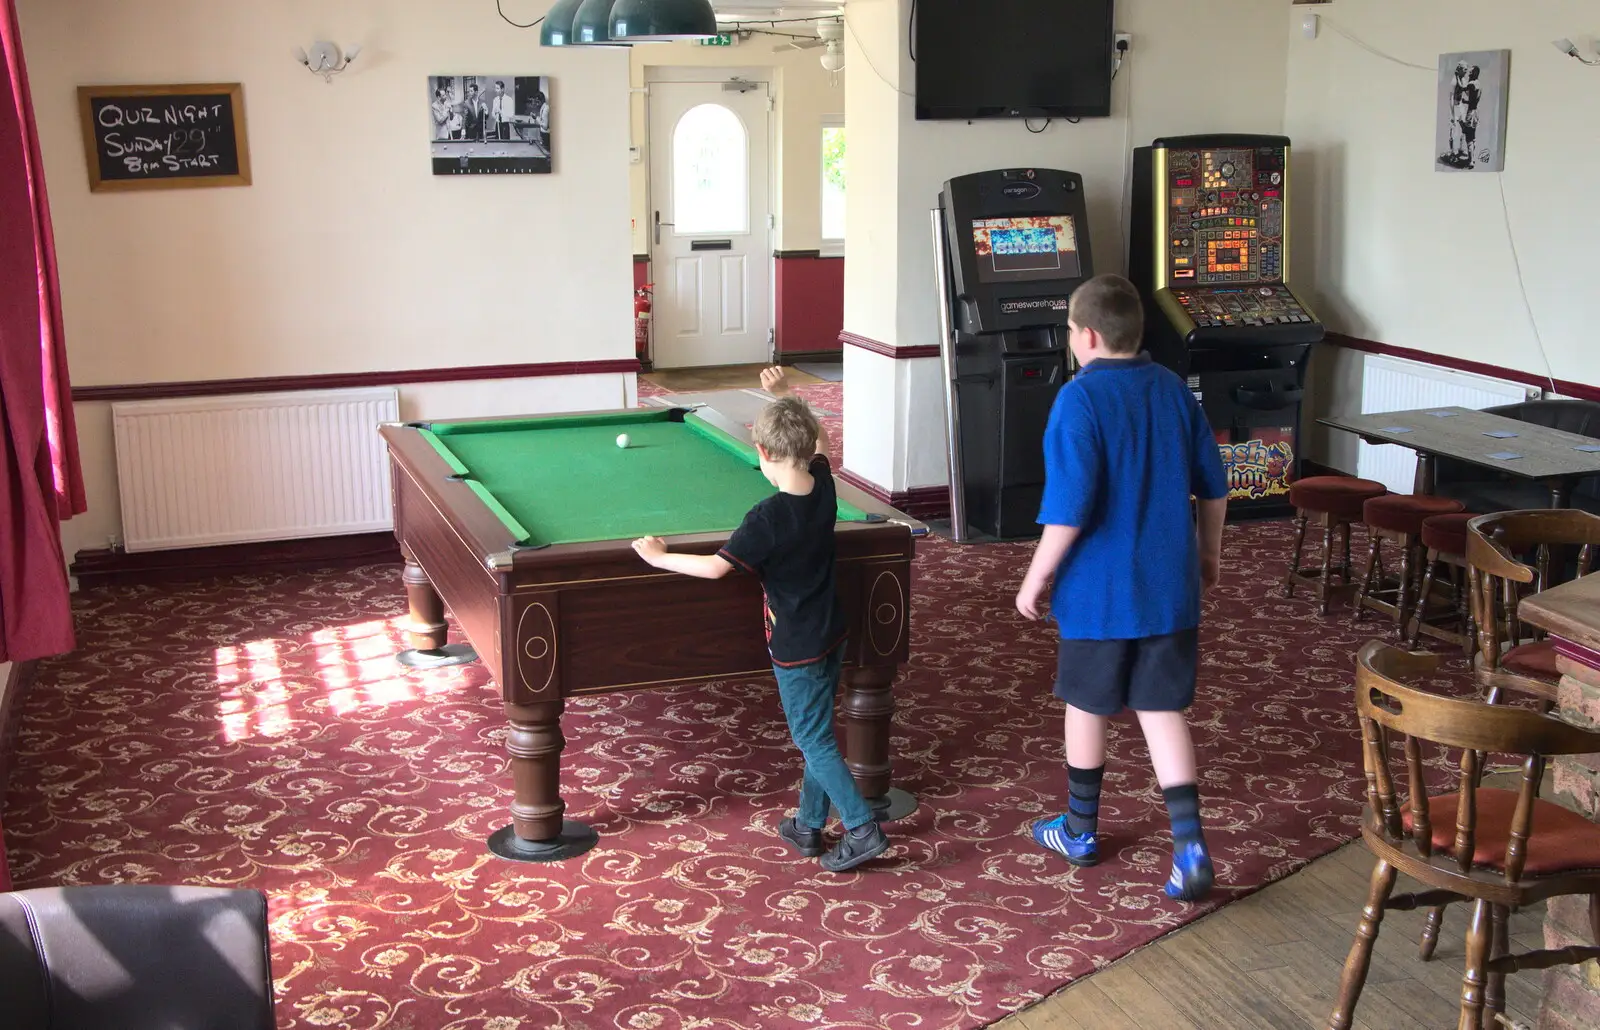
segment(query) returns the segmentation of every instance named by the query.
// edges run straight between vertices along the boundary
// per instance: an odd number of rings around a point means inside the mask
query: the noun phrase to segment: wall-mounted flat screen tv
[[[916,117],[923,120],[1010,117],[1102,117],[1109,116],[1114,42],[1114,0],[918,0],[913,36],[916,61]]]

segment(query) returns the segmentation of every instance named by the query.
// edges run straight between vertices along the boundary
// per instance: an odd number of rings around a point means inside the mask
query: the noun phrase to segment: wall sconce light
[[[1569,39],[1563,38],[1552,43],[1557,49],[1589,66],[1600,66],[1600,43],[1595,44],[1597,59],[1585,58],[1579,48]]]
[[[353,45],[344,54],[334,42],[318,41],[313,44],[309,53],[298,46],[293,49],[293,54],[298,61],[314,74],[320,74],[327,83],[331,84],[333,76],[347,69],[360,53],[362,48],[359,44]]]

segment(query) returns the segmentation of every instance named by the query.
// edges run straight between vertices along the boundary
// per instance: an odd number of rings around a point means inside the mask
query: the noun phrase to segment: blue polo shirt
[[[1095,359],[1059,391],[1045,433],[1046,483],[1038,523],[1081,528],[1080,534],[1056,572],[1051,607],[1063,639],[1129,639],[1161,635],[1197,627],[1200,614],[1198,545],[1190,498],[1215,499],[1227,496],[1227,482],[1216,439],[1201,408],[1182,379],[1143,353],[1135,357]]]

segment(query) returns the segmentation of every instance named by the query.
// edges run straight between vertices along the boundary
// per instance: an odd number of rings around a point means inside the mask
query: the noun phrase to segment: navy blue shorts
[[[1112,716],[1126,708],[1138,711],[1183,711],[1192,704],[1196,688],[1198,657],[1198,629],[1189,629],[1170,634],[1145,638],[1114,640],[1061,639],[1054,694],[1069,705],[1094,715]]]

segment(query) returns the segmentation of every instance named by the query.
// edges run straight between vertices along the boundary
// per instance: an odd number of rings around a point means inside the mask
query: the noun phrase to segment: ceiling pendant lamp
[[[545,17],[540,31],[540,41],[542,46],[564,46],[574,43],[572,32],[574,17],[583,0],[557,0]]]
[[[582,0],[575,13],[572,26],[572,42],[576,45],[584,46],[601,45],[612,43],[613,39],[610,29],[610,18],[614,0]]]
[[[609,38],[624,42],[674,41],[708,38],[718,35],[716,14],[708,0],[615,0],[610,19]]]

